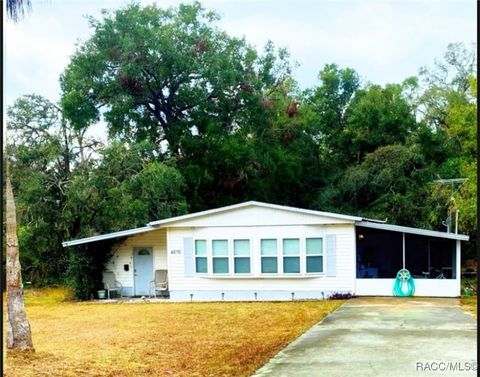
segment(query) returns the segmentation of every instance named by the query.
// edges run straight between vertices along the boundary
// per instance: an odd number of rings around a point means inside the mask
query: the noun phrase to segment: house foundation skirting
[[[172,290],[170,293],[170,300],[175,301],[285,301],[315,299],[315,300],[327,298],[335,292],[331,291],[302,291],[270,290],[192,290]],[[341,292],[345,294],[350,292]]]

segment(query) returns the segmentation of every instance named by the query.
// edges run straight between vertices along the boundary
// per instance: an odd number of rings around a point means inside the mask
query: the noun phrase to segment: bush
[[[95,242],[85,245],[70,248],[68,269],[69,283],[73,290],[74,297],[79,300],[89,300],[99,289],[103,289],[102,276],[106,264],[111,256],[111,252],[114,241],[109,240],[107,241]]]
[[[471,288],[467,288],[469,287],[462,289],[462,296],[469,297],[471,297],[475,295],[474,290]]]
[[[476,277],[470,278],[466,278],[462,276],[461,284],[462,288],[462,296],[475,296],[477,293],[477,282]]]
[[[341,300],[350,299],[355,297],[354,295],[350,293],[340,292],[334,292],[333,294],[328,297],[328,299],[333,300]]]

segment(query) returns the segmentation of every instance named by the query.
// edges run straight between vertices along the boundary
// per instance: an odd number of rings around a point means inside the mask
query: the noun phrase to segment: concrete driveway
[[[476,376],[476,322],[472,315],[462,310],[458,299],[426,298],[372,298],[353,298],[289,345],[256,372],[255,376],[287,376],[358,377],[383,376],[387,377],[428,376]]]

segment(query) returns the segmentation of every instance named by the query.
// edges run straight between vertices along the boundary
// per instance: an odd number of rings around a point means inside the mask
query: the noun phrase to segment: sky
[[[363,81],[381,84],[400,82],[406,78],[417,74],[420,67],[432,65],[435,59],[441,58],[448,44],[453,42],[476,43],[476,0],[470,0],[389,0],[295,0],[203,0],[203,6],[220,14],[219,26],[233,36],[243,37],[260,50],[269,39],[278,47],[285,47],[289,50],[292,60],[299,63],[293,74],[302,89],[318,84],[318,74],[324,65],[335,62],[341,67],[352,67],[359,73]],[[57,102],[60,96],[59,77],[75,50],[76,44],[86,41],[91,34],[85,15],[99,17],[101,8],[114,9],[124,6],[130,2],[125,0],[32,0],[32,10],[18,23],[4,21],[4,109],[13,104],[14,100],[24,94],[36,93]],[[142,4],[156,3],[163,7],[178,5],[179,1],[167,0],[142,0]]]

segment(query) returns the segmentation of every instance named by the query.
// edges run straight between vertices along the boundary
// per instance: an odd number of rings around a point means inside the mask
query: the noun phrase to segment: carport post
[[[403,231],[402,235],[403,247],[402,246],[403,258],[403,269],[405,269],[405,234]]]
[[[456,276],[455,276],[457,283],[458,294],[461,295],[461,242],[460,240],[456,240],[456,258],[455,262]]]

